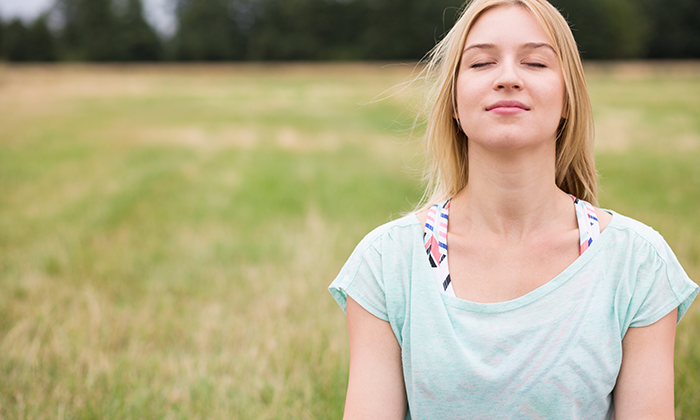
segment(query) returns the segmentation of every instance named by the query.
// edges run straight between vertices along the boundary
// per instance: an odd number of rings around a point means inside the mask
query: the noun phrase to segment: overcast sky
[[[27,22],[32,20],[45,11],[53,4],[55,0],[0,0],[0,16],[4,22],[13,18],[18,17]],[[142,0],[144,6],[146,18],[154,27],[162,33],[169,34],[174,33],[174,21],[172,13],[171,0]]]

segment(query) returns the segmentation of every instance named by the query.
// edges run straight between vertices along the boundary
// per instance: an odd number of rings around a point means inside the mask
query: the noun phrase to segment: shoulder
[[[356,250],[365,250],[375,245],[379,242],[392,238],[402,241],[411,237],[415,234],[416,228],[421,226],[416,214],[412,213],[379,226],[367,234],[358,245]]]
[[[411,263],[421,232],[420,226],[415,214],[410,214],[385,224],[374,229],[361,240],[329,287],[331,293],[342,308],[346,309],[347,296],[351,296],[357,303],[379,319],[389,320],[391,310],[399,300],[391,297],[402,295],[403,281],[408,278],[413,265]]]
[[[400,218],[384,224],[377,227],[367,234],[364,237],[356,246],[346,263],[344,268],[358,266],[367,263],[380,265],[384,265],[398,258],[399,259],[413,253],[413,248],[418,240],[422,245],[422,230],[415,214],[409,214]]]
[[[624,269],[618,266],[629,278],[635,282],[635,287],[642,287],[646,282],[648,286],[658,281],[665,282],[675,295],[682,301],[688,293],[697,290],[697,286],[689,278],[672,249],[659,232],[647,225],[635,219],[612,212],[613,217],[606,231],[607,238],[602,245],[606,250],[605,255],[612,261],[624,265]],[[679,308],[679,319],[685,309]]]
[[[655,230],[651,227],[639,221],[627,216],[615,212],[610,210],[600,210],[601,213],[608,214],[607,225],[613,235],[620,236],[624,236],[629,240],[638,240],[642,243],[647,245],[658,253],[670,248],[660,233]]]
[[[427,208],[417,213],[415,213],[415,217],[420,225],[421,226],[425,226],[425,225],[429,211],[429,209]]]
[[[611,211],[613,217],[604,233],[605,238],[601,244],[604,251],[600,253],[607,261],[606,270],[608,278],[614,277],[615,282],[621,286],[616,289],[619,296],[626,296],[627,307],[619,313],[626,318],[622,324],[624,332],[629,327],[641,327],[653,324],[677,307],[677,322],[682,317],[697,294],[699,288],[688,276],[670,247],[661,235],[652,228],[641,222]]]
[[[686,277],[681,265],[673,251],[662,235],[651,227],[630,217],[608,210],[612,215],[610,222],[600,238],[600,247],[605,250],[601,255],[607,263],[615,265],[618,270],[622,270],[638,280],[644,273],[656,276],[665,273],[674,272],[671,276]]]

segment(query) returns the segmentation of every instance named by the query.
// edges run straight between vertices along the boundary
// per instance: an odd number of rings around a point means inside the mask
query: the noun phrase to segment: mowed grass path
[[[411,135],[413,108],[420,95],[402,90],[384,102],[372,100],[410,76],[411,66],[343,65],[203,66],[98,66],[0,67],[0,418],[176,418],[305,419],[341,417],[347,376],[348,354],[345,317],[325,289],[358,241],[372,228],[409,210],[421,194],[416,172],[420,165],[419,130]],[[599,129],[597,153],[601,180],[601,205],[640,219],[664,234],[693,280],[700,279],[700,66],[693,63],[673,66],[589,66],[589,81]],[[676,402],[678,419],[700,418],[699,310],[695,304],[678,327],[676,357]]]

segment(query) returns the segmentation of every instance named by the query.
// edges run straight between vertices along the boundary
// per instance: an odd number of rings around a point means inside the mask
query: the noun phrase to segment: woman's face
[[[456,84],[457,117],[470,142],[469,148],[479,145],[494,150],[518,149],[539,146],[549,143],[554,144],[557,128],[563,113],[564,93],[564,82],[558,58],[550,40],[542,28],[526,9],[516,6],[502,6],[486,11],[474,24],[466,39]]]

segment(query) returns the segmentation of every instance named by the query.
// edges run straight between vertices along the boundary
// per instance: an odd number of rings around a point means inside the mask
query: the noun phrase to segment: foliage
[[[28,31],[20,19],[15,19],[3,28],[2,47],[3,56],[12,61],[25,61],[27,58],[27,53],[29,40]]]
[[[36,61],[53,61],[57,59],[56,43],[50,31],[47,23],[48,17],[47,15],[42,15],[31,24],[29,28],[28,39],[27,54],[30,59]]]
[[[116,18],[112,12],[110,0],[57,0],[57,8],[63,20],[62,39],[64,53],[67,58],[92,61],[106,61],[120,56],[118,49]]]
[[[3,57],[9,60],[46,60],[53,59],[97,61],[150,61],[163,59],[185,61],[260,60],[420,60],[453,24],[465,0],[169,0],[177,22],[177,29],[171,38],[161,40],[143,16],[142,0],[54,0],[53,21],[63,23],[62,28],[52,34],[46,27],[46,17],[40,18],[33,26],[39,41],[27,41],[19,22],[13,22],[9,31],[11,40]],[[550,0],[569,20],[584,59],[674,58],[700,58],[700,11],[696,0]]]
[[[283,60],[296,59],[308,60],[318,58],[334,59],[351,58],[362,56],[362,47],[358,41],[363,22],[366,18],[365,10],[357,0],[343,3],[323,0],[268,0],[261,3],[257,12],[257,20],[251,33],[249,55],[254,60],[267,59]]]
[[[127,4],[127,8],[124,14],[118,21],[118,37],[121,48],[122,59],[133,61],[152,61],[161,59],[163,54],[163,49],[161,42],[156,33],[145,19],[143,13],[143,8],[141,0],[128,0]]]
[[[154,31],[144,18],[141,0],[128,0],[125,13],[121,15],[115,12],[112,0],[58,0],[55,9],[60,15],[63,23],[60,39],[63,47],[63,58],[92,61],[116,61],[155,60],[160,58],[162,53],[162,46]]]
[[[52,35],[49,30],[46,22],[47,17],[44,15],[37,19],[28,27],[19,19],[12,20],[9,24],[0,29],[0,55],[10,61],[52,61],[56,59],[55,42]]]
[[[374,59],[392,59],[421,58],[432,48],[453,25],[463,1],[435,0],[429,2],[422,0],[366,0],[369,11],[366,28],[362,34],[362,42],[365,47],[365,58]]]
[[[650,58],[672,58],[677,57],[700,58],[700,5],[697,0],[676,0],[672,1],[662,0],[639,0],[640,7],[646,15],[652,17],[649,39],[646,56]]]
[[[207,60],[211,61],[226,60],[234,60],[243,58],[243,42],[242,35],[234,19],[231,1],[225,0],[178,0],[176,14],[179,25],[175,40],[176,50],[175,57],[180,60]]]
[[[429,51],[454,22],[454,18],[462,0],[427,1],[423,0],[355,0],[345,1],[313,0],[266,0],[261,3],[255,28],[250,37],[250,58],[258,59],[419,59]]]
[[[647,16],[642,14],[637,3],[633,0],[592,0],[583,2],[579,0],[550,0],[562,13],[566,17],[570,24],[583,58],[598,58],[607,59],[641,57],[647,41]]]

